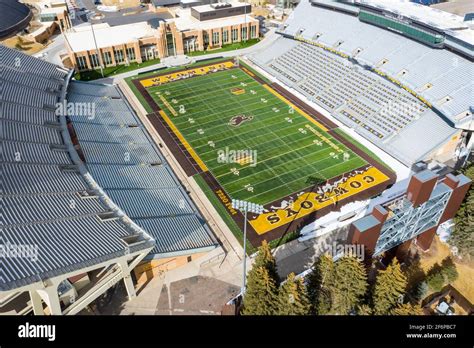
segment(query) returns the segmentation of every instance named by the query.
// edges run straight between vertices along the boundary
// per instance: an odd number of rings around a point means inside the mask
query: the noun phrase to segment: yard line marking
[[[321,129],[327,132],[329,131],[326,127],[317,121],[312,117],[287,99],[281,95],[272,88],[266,84],[261,85],[270,92],[289,105],[295,110],[299,112],[299,113]]]
[[[160,114],[171,129],[176,136],[177,136],[180,141],[185,147],[186,149],[196,162],[201,169],[201,170],[205,172],[209,170],[208,169],[204,162],[203,162],[181,133],[169,118],[166,113],[162,110],[159,111]]]
[[[282,187],[283,186],[279,186],[275,187],[272,187],[272,189],[265,191],[264,191],[253,196],[252,195],[252,199],[254,199],[259,196],[272,191],[276,188]],[[328,167],[327,167],[321,171],[324,171],[328,169],[336,167],[345,163],[337,163],[333,165]],[[287,184],[290,184],[299,180],[303,179],[305,178],[301,177],[294,180],[287,182]],[[338,174],[328,178],[324,177],[326,181],[343,174]],[[286,195],[274,200],[275,201],[277,201],[287,196],[288,195]],[[344,172],[344,176],[349,171],[356,169],[354,168]],[[242,189],[239,190],[234,193],[236,193],[244,190]],[[309,185],[308,183],[308,186],[302,189],[306,189]],[[350,161],[356,158],[352,158]],[[319,161],[318,161],[314,163],[321,162]],[[261,182],[265,182],[267,181],[263,181]],[[322,161],[326,159],[321,160]]]
[[[172,106],[166,99],[163,95],[160,94],[159,97],[165,105],[170,111],[173,115],[174,116],[178,116],[178,114]]]

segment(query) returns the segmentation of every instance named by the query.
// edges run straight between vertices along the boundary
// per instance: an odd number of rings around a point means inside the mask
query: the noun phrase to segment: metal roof
[[[2,171],[2,191],[0,196],[3,210],[1,241],[2,263],[0,270],[0,291],[10,290],[74,271],[140,250],[150,249],[154,242],[144,231],[134,224],[121,212],[117,211],[110,220],[102,220],[98,214],[112,211],[115,207],[107,203],[108,199],[97,191],[91,191],[90,180],[86,180],[83,164],[73,161],[77,154],[71,145],[63,116],[57,117],[54,112],[43,103],[62,100],[62,90],[45,90],[53,86],[67,86],[68,72],[53,65],[0,45],[0,70],[9,72],[1,79],[2,91],[0,98],[2,109],[1,131],[2,151],[1,161]],[[138,234],[144,242],[128,249],[122,238]]]
[[[105,102],[111,98],[103,97],[101,110],[109,113],[97,114],[92,123],[84,118],[73,118],[73,125],[86,160],[87,168],[98,184],[107,194],[137,225],[141,227],[156,240],[156,245],[149,257],[163,257],[171,255],[180,255],[209,250],[219,245],[216,239],[159,150],[156,146],[139,119],[124,99],[113,98],[113,105]],[[87,90],[79,90],[76,86],[76,82],[72,82],[68,96],[69,100],[77,100],[83,102],[96,102],[98,93],[106,87],[92,83]],[[111,125],[110,121],[115,115],[129,122],[119,125]],[[119,90],[112,92],[109,85],[106,92],[110,95],[120,94]],[[120,110],[114,109],[117,105],[121,105]],[[127,161],[123,158],[127,153]]]

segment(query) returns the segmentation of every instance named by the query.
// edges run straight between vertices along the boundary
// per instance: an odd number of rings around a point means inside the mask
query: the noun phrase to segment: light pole
[[[244,40],[245,43],[247,40],[248,35],[247,20],[247,2],[244,2],[244,19],[245,23],[244,25],[246,34]]]
[[[100,67],[102,78],[104,77],[103,65],[102,60],[102,56],[98,48],[97,43],[93,26],[92,19],[90,16],[90,23],[94,41],[96,49],[97,57]]]
[[[247,236],[246,238],[247,226],[247,213],[250,212],[260,215],[265,208],[261,205],[250,202],[242,200],[238,200],[232,199],[232,207],[240,211],[244,214],[244,238],[243,247],[244,251],[243,258],[243,279],[241,293],[243,298],[246,286],[246,258],[247,260],[246,248]]]

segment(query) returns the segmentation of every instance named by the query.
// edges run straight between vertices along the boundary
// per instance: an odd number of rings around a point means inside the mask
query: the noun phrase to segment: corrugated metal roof
[[[2,160],[6,162],[36,163],[39,164],[69,164],[71,161],[68,153],[66,150],[62,151],[56,150],[52,151],[49,144],[28,143],[13,141],[2,141]]]
[[[211,234],[203,221],[195,215],[187,215],[185,216],[160,218],[139,219],[135,219],[135,222],[153,236],[156,241],[156,245],[150,254],[156,254],[167,253],[205,248],[218,245],[213,235]]]
[[[160,157],[155,151],[152,145],[148,144],[117,144],[107,143],[85,142],[80,142],[81,148],[85,156],[86,163],[93,163],[129,165],[140,164],[146,164],[161,163],[162,159]]]
[[[57,121],[57,117],[54,111],[46,110],[13,103],[5,103],[0,103],[0,107],[2,118],[9,120],[13,120],[21,122],[32,124],[43,125],[47,121],[53,122]]]
[[[115,165],[91,164],[87,166],[94,179],[101,183],[101,187],[105,189],[150,189],[159,188],[174,187],[178,184],[173,177],[170,170],[167,166],[131,165]]]
[[[53,128],[32,124],[12,122],[13,121],[0,120],[1,139],[6,140],[30,142],[52,144],[58,144],[62,143],[62,139],[59,130]]]
[[[73,165],[69,155],[76,155],[72,147],[64,146],[60,132],[63,128],[47,127],[43,125],[45,121],[57,121],[54,111],[45,111],[44,104],[59,99],[59,92],[43,92],[41,87],[62,84],[58,79],[49,83],[47,79],[65,78],[66,72],[53,65],[0,45],[0,65],[11,67],[6,80],[2,79],[2,99],[10,102],[2,102],[1,134],[2,138],[1,154],[2,180],[1,194],[2,208],[2,260],[0,270],[0,291],[10,290],[55,276],[78,270],[124,255],[128,252],[122,238],[134,234],[141,233],[145,242],[130,248],[130,252],[145,250],[153,245],[154,241],[139,228],[131,225],[125,218],[103,221],[96,215],[112,208],[106,205],[104,197],[95,199],[93,195],[81,195],[77,192],[91,189],[81,175],[82,165]]]
[[[9,163],[2,163],[3,179],[3,194],[10,194],[35,193],[62,192],[69,192],[89,189],[80,176],[78,172],[62,171],[59,165],[51,164],[41,164]]]
[[[174,188],[147,190],[106,190],[111,199],[115,202],[132,218],[160,217],[165,216],[172,216],[188,214],[192,214],[193,210],[189,205],[181,189],[176,187]]]
[[[84,123],[77,123],[73,125],[79,139],[84,142],[87,141],[109,143],[148,143],[148,140],[141,127],[118,126],[112,125],[102,125],[101,127],[97,127],[97,125]]]
[[[125,111],[113,109],[112,105],[106,105],[109,114],[97,114],[93,121],[86,124],[83,118],[73,119],[73,123],[91,175],[117,205],[141,227],[151,235],[159,238],[153,252],[159,258],[164,253],[183,254],[216,247],[217,243],[209,228],[199,216],[196,208],[172,171],[138,119],[126,103],[122,101]],[[69,99],[84,102],[95,102],[98,98],[90,96],[100,92],[102,86],[90,85],[87,94],[76,95],[73,89],[69,94]],[[128,128],[126,123],[121,127],[108,125],[115,115],[122,120],[129,120],[140,127]],[[121,105],[115,98],[114,105]],[[147,165],[154,162],[159,165]],[[107,93],[113,93],[108,88]]]

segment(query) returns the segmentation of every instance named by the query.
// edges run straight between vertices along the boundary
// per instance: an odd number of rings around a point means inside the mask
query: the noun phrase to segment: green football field
[[[231,69],[147,88],[148,92],[167,115],[188,143],[194,150],[220,184],[232,198],[248,200],[262,205],[299,192],[317,182],[321,182],[365,165],[365,161],[312,122],[300,112],[265,88],[259,83],[240,69]]]

